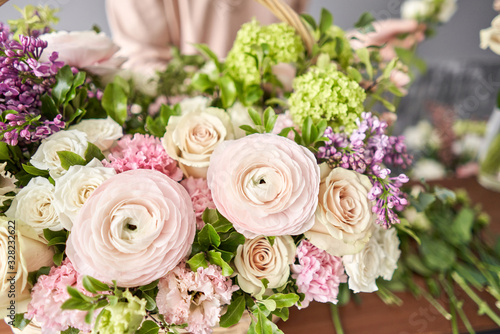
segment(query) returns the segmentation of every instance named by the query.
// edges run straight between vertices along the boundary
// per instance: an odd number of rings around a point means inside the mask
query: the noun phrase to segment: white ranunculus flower
[[[380,272],[379,267],[383,265],[384,257],[384,249],[376,242],[375,238],[371,238],[364,248],[359,252],[353,255],[346,255],[342,257],[342,259],[348,278],[348,285],[351,290],[356,293],[361,292],[370,292],[377,291],[376,279],[380,276]]]
[[[121,57],[112,57],[120,49],[112,40],[103,33],[99,33],[92,31],[74,31],[70,32],[64,31],[59,31],[41,35],[40,38],[49,44],[42,54],[40,61],[47,61],[53,52],[58,52],[58,60],[64,61],[68,65],[87,70],[97,75],[106,75],[116,71],[127,58]]]
[[[348,254],[354,254],[360,251],[368,241],[372,233],[373,223],[372,203],[368,198],[368,193],[373,186],[367,176],[353,171],[341,168],[330,169],[326,164],[321,164],[321,178],[318,207],[315,216],[316,220],[314,226],[304,234],[313,245],[335,256],[340,256]]]
[[[403,134],[408,149],[413,150],[420,150],[424,149],[428,142],[430,137],[433,130],[432,125],[427,121],[421,121],[416,125],[406,128]]]
[[[123,135],[123,130],[121,126],[115,121],[110,117],[105,118],[107,119],[86,119],[81,121],[81,122],[70,127],[69,130],[78,130],[84,132],[87,136],[87,140],[98,147],[101,151],[105,151],[109,149],[112,145],[114,141],[120,139]]]
[[[394,272],[397,268],[397,263],[401,254],[399,247],[400,243],[399,237],[398,239],[396,228],[393,227],[388,229],[378,226],[376,226],[374,230],[375,230],[372,238],[381,246],[384,253],[384,257],[380,264],[379,271],[379,275],[385,280],[391,280]]]
[[[266,294],[272,293],[271,289],[278,288],[284,285],[288,280],[290,272],[290,266],[295,260],[296,247],[291,236],[284,236],[276,237],[272,247],[266,237],[262,236],[250,240],[246,240],[244,244],[239,246],[234,260],[235,272],[238,276],[238,284],[242,290],[253,295],[257,295],[265,291],[261,281],[266,278],[269,282]]]
[[[68,130],[54,133],[42,141],[36,152],[32,157],[30,161],[32,165],[41,170],[48,170],[51,177],[55,179],[65,174],[66,170],[62,166],[57,151],[69,151],[77,154],[83,157],[88,146],[88,141],[87,136],[85,133],[78,130]]]
[[[483,137],[476,134],[467,134],[459,140],[456,140],[452,145],[452,150],[455,155],[459,155],[468,154],[474,156],[476,156],[480,150],[482,145],[484,141]]]
[[[427,181],[441,179],[446,176],[446,172],[445,168],[442,164],[437,161],[430,159],[420,159],[414,166],[412,172],[412,178],[417,180],[424,179]]]
[[[247,133],[243,130],[239,127],[243,125],[248,125],[253,126],[253,122],[248,113],[248,107],[246,107],[240,102],[236,102],[231,108],[227,109],[227,111],[231,119],[234,129],[235,138],[238,139],[244,137]]]
[[[102,163],[94,158],[90,163],[85,166],[77,165],[70,167],[67,173],[55,181],[55,191],[54,195],[55,199],[53,204],[63,227],[68,230],[71,230],[74,221],[80,209],[86,201],[92,194],[96,188],[106,180],[116,174],[116,171],[112,168],[103,167]]]
[[[500,55],[500,14],[492,20],[491,27],[486,29],[482,29],[480,32],[480,47],[483,49],[489,48],[496,54]]]
[[[201,177],[205,179],[213,150],[222,142],[234,138],[233,127],[229,115],[222,109],[209,107],[203,110],[189,112],[180,116],[174,116],[170,117],[165,134],[162,140],[163,146],[170,157],[179,162],[180,167],[186,176]]]
[[[2,163],[4,164],[0,164],[0,206],[2,206],[4,201],[5,201],[14,197],[10,196],[6,196],[7,193],[17,191],[17,187],[16,187],[15,183],[17,180],[12,174],[5,170],[7,163],[7,162]]]
[[[63,229],[54,207],[54,193],[55,187],[50,183],[48,179],[41,177],[35,177],[23,188],[16,195],[10,207],[5,213],[7,217],[20,220],[35,230],[39,235],[43,235],[43,230],[47,228],[55,231]]]
[[[201,96],[196,96],[196,97],[184,99],[179,104],[180,107],[183,115],[194,111],[202,111],[206,109],[210,106],[211,101],[212,100],[207,97]]]
[[[22,313],[27,311],[27,307],[30,297],[30,286],[27,281],[29,272],[35,271],[44,266],[52,266],[52,262],[53,252],[52,248],[47,247],[46,242],[39,237],[35,231],[21,222],[21,220],[16,220],[14,225],[7,217],[0,217],[0,317],[3,318],[9,315],[9,322],[11,313],[8,308],[15,304],[13,313]],[[15,250],[15,255],[11,255],[12,250]],[[10,262],[15,256],[15,262]],[[10,254],[13,258],[8,258]],[[8,274],[12,272],[16,274]]]
[[[435,10],[438,5],[438,0],[408,0],[402,4],[401,9],[401,15],[403,19],[425,19],[433,15]],[[439,12],[436,18],[441,22],[448,22],[455,13],[457,9],[457,0],[443,0],[439,8]]]

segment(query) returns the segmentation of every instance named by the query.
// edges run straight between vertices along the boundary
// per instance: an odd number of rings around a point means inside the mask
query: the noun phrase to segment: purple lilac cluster
[[[376,202],[372,210],[377,216],[377,223],[387,228],[392,225],[400,222],[398,217],[394,210],[402,210],[408,203],[404,193],[400,189],[404,183],[408,182],[409,178],[404,174],[390,178],[391,170],[385,166],[390,165],[403,168],[407,168],[411,163],[411,158],[407,152],[403,137],[391,136],[386,135],[388,124],[369,112],[364,112],[357,121],[357,129],[350,134],[342,133],[335,133],[329,126],[325,131],[324,136],[328,139],[323,147],[319,147],[318,158],[325,159],[332,168],[339,167],[350,169],[362,174],[366,174],[371,179],[373,186],[368,195],[370,200]]]
[[[56,60],[59,55],[55,52],[51,55],[48,62],[39,62],[40,57],[43,51],[47,46],[46,42],[35,37],[19,36],[19,41],[13,39],[8,27],[0,23],[0,112],[3,116],[0,122],[0,136],[2,141],[12,145],[25,144],[38,141],[63,128],[65,124],[60,115],[51,120],[44,119],[40,112],[41,102],[40,97],[45,93],[50,91],[50,87],[55,83],[55,74],[65,63]]]

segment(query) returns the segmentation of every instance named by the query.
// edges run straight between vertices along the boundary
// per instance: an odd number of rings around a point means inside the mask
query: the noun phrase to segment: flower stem
[[[483,300],[470,288],[462,277],[457,273],[453,271],[452,276],[453,280],[457,283],[468,296],[478,305],[479,309],[479,314],[485,314],[489,316],[499,327],[500,325],[500,317],[491,309],[487,303]]]
[[[426,291],[422,288],[419,286],[415,284],[415,286],[418,290],[421,295],[442,315],[445,319],[450,320],[452,319],[452,315],[433,297]]]
[[[344,333],[341,322],[339,313],[338,306],[334,304],[330,304],[332,318],[336,333],[337,334],[344,334]]]

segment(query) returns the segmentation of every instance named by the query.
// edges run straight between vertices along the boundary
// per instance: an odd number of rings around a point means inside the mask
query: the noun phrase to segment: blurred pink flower
[[[58,267],[52,267],[49,274],[40,276],[31,293],[32,300],[28,306],[28,311],[25,317],[30,320],[35,318],[37,322],[41,324],[45,333],[52,333],[66,330],[70,327],[76,328],[85,332],[90,332],[93,326],[85,322],[86,311],[74,310],[62,310],[61,305],[70,298],[67,290],[67,286],[72,286],[90,297],[92,295],[84,289],[81,281],[82,277],[74,268],[68,258]]]
[[[408,92],[407,88],[406,87],[411,81],[411,80],[410,76],[406,73],[402,71],[398,70],[393,70],[390,75],[390,80],[405,96]]]
[[[111,167],[115,169],[117,173],[138,169],[147,169],[156,170],[168,176],[176,181],[181,181],[183,174],[181,170],[177,165],[177,162],[170,157],[162,146],[160,139],[153,136],[140,134],[136,133],[133,137],[129,135],[124,136],[118,141],[116,146],[111,148],[110,153],[107,160],[103,160],[104,167]]]
[[[181,182],[181,184],[188,192],[191,198],[197,219],[197,228],[202,229],[204,225],[202,218],[203,213],[207,208],[212,209],[216,208],[212,198],[210,188],[209,190],[206,179],[189,177]]]
[[[273,134],[278,134],[284,129],[290,127],[294,128],[300,133],[302,132],[301,131],[299,127],[294,123],[292,119],[289,111],[287,111],[283,114],[279,114],[276,122],[274,127],[272,131]],[[288,138],[292,140],[294,140],[295,135],[293,131],[290,131],[287,137]]]
[[[230,303],[231,297],[233,292],[239,289],[235,284],[233,287],[231,279],[223,276],[219,267],[212,265],[205,269],[201,267],[195,272],[186,268],[183,262],[158,282],[159,291],[156,300],[159,312],[164,316],[167,323],[181,325],[188,322],[187,332],[198,334],[208,334],[212,332],[212,328],[218,324],[223,306]]]
[[[324,303],[328,302],[337,303],[337,298],[339,291],[339,284],[347,281],[347,277],[344,273],[344,268],[340,257],[333,256],[326,252],[316,247],[307,240],[303,240],[297,249],[297,256],[300,264],[291,266],[292,273],[292,278],[297,279],[298,292],[306,294],[300,308],[307,308],[311,300]]]

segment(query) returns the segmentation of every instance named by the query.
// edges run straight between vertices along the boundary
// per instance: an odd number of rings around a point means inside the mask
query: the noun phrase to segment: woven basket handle
[[[314,39],[311,33],[303,23],[301,19],[297,13],[287,4],[281,0],[255,0],[269,9],[276,17],[282,21],[287,23],[296,29],[297,32],[302,39],[308,53],[312,55],[312,50],[314,43]]]

